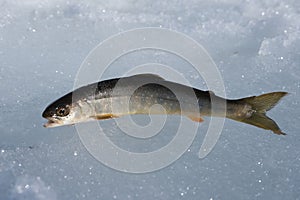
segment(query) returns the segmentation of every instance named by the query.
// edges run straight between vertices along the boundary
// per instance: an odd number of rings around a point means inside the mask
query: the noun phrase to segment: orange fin
[[[189,116],[187,117],[193,121],[198,122],[200,123],[204,121],[202,118],[197,116],[198,117],[193,116]]]
[[[103,114],[101,115],[97,115],[92,117],[98,120],[102,120],[114,118],[120,117],[119,116],[111,114]]]

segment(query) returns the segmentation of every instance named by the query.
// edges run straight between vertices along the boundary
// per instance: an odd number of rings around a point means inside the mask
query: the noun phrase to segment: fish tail
[[[238,103],[247,104],[251,106],[251,114],[250,116],[242,117],[234,116],[236,117],[229,117],[235,120],[249,124],[265,129],[273,131],[276,134],[282,135],[286,135],[285,133],[281,131],[281,130],[274,120],[273,120],[266,115],[266,112],[271,109],[278,103],[281,98],[288,94],[287,92],[271,92],[273,93],[269,93],[258,96],[249,97],[237,100],[236,100]]]

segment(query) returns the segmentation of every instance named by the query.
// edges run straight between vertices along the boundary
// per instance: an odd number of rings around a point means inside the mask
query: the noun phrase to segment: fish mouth
[[[60,121],[54,118],[47,118],[48,120],[49,121],[42,126],[46,127],[44,128],[55,127],[63,125]]]

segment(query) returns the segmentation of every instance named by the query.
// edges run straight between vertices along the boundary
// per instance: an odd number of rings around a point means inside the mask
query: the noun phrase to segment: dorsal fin
[[[148,73],[150,74],[146,73],[148,74],[138,74],[131,76],[127,77],[130,78],[146,78],[154,80],[166,80],[160,76],[156,74],[152,74]]]

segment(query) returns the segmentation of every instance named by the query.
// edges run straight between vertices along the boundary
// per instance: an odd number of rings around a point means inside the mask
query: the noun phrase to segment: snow
[[[96,1],[30,0],[1,0],[0,5],[0,109],[0,199],[214,199],[300,199],[300,142],[299,131],[300,55],[300,3],[295,0],[257,0],[249,1],[233,0],[175,1],[127,0]],[[151,26],[168,28],[188,35],[203,45],[210,54],[219,68],[224,81],[227,97],[236,98],[283,90],[291,93],[269,113],[288,135],[279,136],[255,127],[227,120],[220,138],[212,152],[205,159],[199,159],[197,155],[210,119],[200,125],[197,136],[188,151],[179,159],[171,165],[158,171],[144,174],[133,174],[116,171],[95,160],[83,146],[74,127],[70,126],[48,129],[41,126],[45,121],[40,114],[48,104],[72,89],[75,76],[80,65],[86,56],[98,43],[119,32],[131,29]],[[172,66],[187,78],[193,86],[206,89],[205,83],[191,68],[188,64],[175,56],[155,51],[148,50],[143,52],[136,52],[116,61],[106,73],[107,77],[122,75],[133,66],[151,62],[156,62]],[[104,129],[115,142],[124,148],[135,150],[142,148],[147,151],[165,145],[172,137],[171,133],[177,128],[178,118],[170,118],[167,124],[165,136],[159,135],[151,138],[150,144],[140,140],[138,144],[123,136],[113,120],[103,122]],[[137,118],[142,124],[146,118]]]

